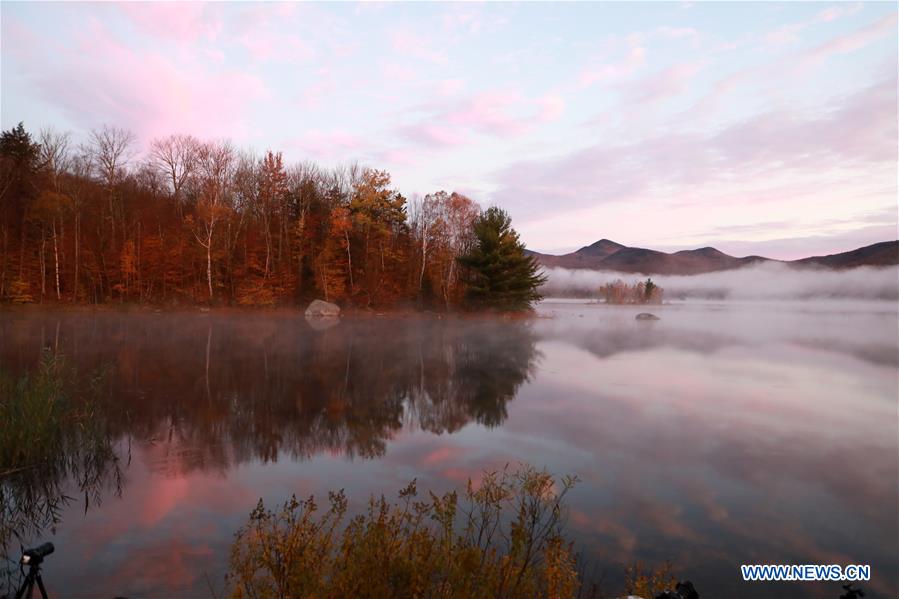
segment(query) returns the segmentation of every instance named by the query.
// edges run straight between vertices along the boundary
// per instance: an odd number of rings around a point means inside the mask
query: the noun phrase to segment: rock
[[[308,306],[305,312],[305,316],[308,318],[320,318],[324,317],[335,318],[340,315],[340,308],[336,304],[316,299]]]
[[[644,312],[645,313],[640,313],[636,315],[635,319],[642,321],[657,321],[661,318],[653,314]]]
[[[306,322],[310,328],[316,331],[324,331],[340,324],[340,318],[336,316],[320,316],[318,317],[306,317]]]

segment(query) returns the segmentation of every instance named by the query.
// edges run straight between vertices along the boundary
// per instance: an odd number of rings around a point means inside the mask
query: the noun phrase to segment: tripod
[[[33,594],[35,582],[41,594],[42,599],[49,599],[43,583],[40,566],[46,556],[50,554],[54,551],[54,547],[52,543],[46,543],[42,545],[28,550],[23,550],[23,555],[20,561],[20,569],[24,575],[24,566],[28,565],[29,569],[21,586],[16,593],[15,599],[31,598]]]
[[[16,595],[16,599],[31,598],[34,588],[36,582],[43,599],[49,599],[43,583],[39,564],[32,564],[23,582]]]

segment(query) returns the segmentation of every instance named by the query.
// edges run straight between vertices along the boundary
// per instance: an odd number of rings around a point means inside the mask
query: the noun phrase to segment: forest
[[[494,208],[483,212],[477,203],[462,194],[442,191],[407,198],[393,187],[389,173],[355,164],[326,169],[310,162],[286,164],[280,152],[238,149],[228,141],[203,141],[187,134],[154,138],[143,155],[132,132],[107,126],[90,131],[84,143],[75,144],[70,133],[45,129],[33,136],[21,124],[1,134],[0,146],[0,300],[16,303],[137,303],[260,306],[299,305],[315,297],[359,308],[402,306],[445,310],[465,305],[467,288],[490,288],[478,265],[490,269],[491,255],[460,260],[478,244],[476,221],[487,212],[501,213],[503,260],[515,262],[513,278],[522,276],[524,304],[539,296],[534,290],[542,281],[504,213]]]

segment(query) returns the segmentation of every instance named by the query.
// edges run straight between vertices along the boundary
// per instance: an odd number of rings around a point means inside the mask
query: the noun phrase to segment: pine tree
[[[511,226],[511,219],[505,211],[492,206],[481,213],[472,224],[475,240],[472,248],[457,260],[465,269],[466,296],[469,304],[475,307],[509,310],[525,310],[530,308],[532,303],[541,299],[538,289],[546,280],[533,256],[526,255],[517,233]]]

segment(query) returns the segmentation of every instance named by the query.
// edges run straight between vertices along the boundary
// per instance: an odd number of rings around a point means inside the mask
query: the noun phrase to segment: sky
[[[26,3],[0,2],[0,125],[5,130],[22,121],[31,132],[46,127],[72,131],[76,141],[103,124],[132,129],[145,149],[153,138],[184,132],[206,139],[230,139],[240,147],[280,150],[288,161],[312,161],[325,166],[354,162],[389,171],[394,185],[407,197],[441,190],[462,192],[483,205],[505,208],[529,249],[562,254],[605,237],[629,245],[666,250],[711,246],[735,255],[759,254],[784,259],[837,252],[899,237],[897,207],[897,3],[723,3]]]

